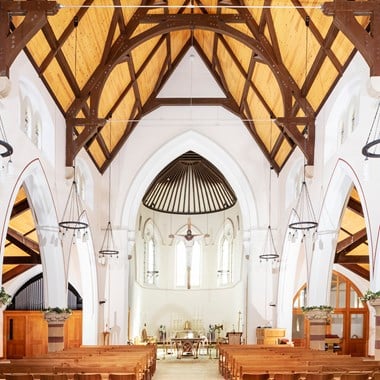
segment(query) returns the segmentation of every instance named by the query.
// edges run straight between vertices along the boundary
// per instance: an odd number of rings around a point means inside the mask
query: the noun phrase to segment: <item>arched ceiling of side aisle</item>
[[[104,171],[128,138],[140,119],[160,106],[198,105],[221,105],[241,118],[254,139],[277,172],[281,170],[296,146],[302,149],[310,165],[314,159],[315,117],[356,51],[353,44],[333,23],[333,18],[324,14],[321,0],[191,0],[61,0],[58,13],[48,17],[48,23],[30,40],[25,49],[40,76],[53,96],[67,121],[66,164],[70,166],[79,149],[85,148],[100,172]],[[190,47],[194,47],[225,94],[225,98],[162,98],[157,95]],[[355,17],[362,27],[366,28],[370,21],[369,15]],[[23,20],[23,16],[14,15],[12,21],[15,29]],[[112,140],[108,131],[112,123]]]

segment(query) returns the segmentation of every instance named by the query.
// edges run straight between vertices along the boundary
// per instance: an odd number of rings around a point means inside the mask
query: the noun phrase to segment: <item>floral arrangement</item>
[[[6,306],[10,304],[12,299],[12,296],[7,293],[6,292],[3,286],[2,286],[0,290],[0,303]]]
[[[66,313],[70,314],[72,313],[72,309],[68,308],[53,307],[49,307],[43,310],[45,313],[52,312],[59,313],[57,314]]]
[[[215,332],[220,333],[221,330],[223,330],[223,325],[221,324],[215,324],[214,327],[214,331],[217,331]]]
[[[362,302],[366,302],[380,298],[380,291],[372,292],[374,291],[368,290],[367,291],[360,299]]]
[[[333,312],[333,307],[328,305],[320,305],[318,306],[304,306],[302,307],[302,311],[305,312],[313,311],[317,310],[329,312]]]

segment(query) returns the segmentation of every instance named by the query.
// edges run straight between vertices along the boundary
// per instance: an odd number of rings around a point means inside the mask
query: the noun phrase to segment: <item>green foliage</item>
[[[360,299],[361,301],[365,302],[373,300],[380,298],[380,291],[372,292],[374,291],[368,290],[367,291]]]
[[[50,312],[54,312],[59,314],[63,313],[67,313],[71,314],[72,312],[73,311],[69,308],[52,307],[49,307],[43,310],[46,313]]]
[[[305,312],[311,311],[318,310],[330,312],[334,311],[332,306],[324,305],[320,305],[318,306],[306,306],[302,307],[302,311]]]
[[[6,306],[10,304],[12,299],[12,296],[6,293],[6,292],[3,286],[2,285],[0,292],[0,303],[1,303]]]

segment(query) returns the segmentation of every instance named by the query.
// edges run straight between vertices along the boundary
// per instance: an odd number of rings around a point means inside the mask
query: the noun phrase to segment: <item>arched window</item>
[[[43,148],[42,147],[42,124],[39,116],[37,116],[33,127],[31,139],[32,143],[39,149]]]
[[[184,240],[177,240],[175,247],[175,287],[181,288],[188,287],[186,288],[200,287],[201,269],[201,244],[197,239],[190,244],[185,244]]]
[[[232,282],[232,263],[233,241],[233,226],[231,220],[228,219],[224,224],[223,230],[220,237],[219,242],[218,257],[217,280],[218,286],[226,286]]]
[[[144,232],[144,277],[143,275],[145,285],[156,285],[158,276],[157,258],[156,251],[156,246],[157,248],[156,242],[154,238],[154,226],[152,221],[148,221],[145,227]]]
[[[23,129],[25,134],[30,138],[31,138],[32,134],[32,109],[29,101],[28,98],[24,98],[24,118]]]

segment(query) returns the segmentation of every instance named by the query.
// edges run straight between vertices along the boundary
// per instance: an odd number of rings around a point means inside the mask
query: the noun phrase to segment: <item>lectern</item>
[[[242,332],[227,332],[228,344],[238,345],[241,344],[241,340]]]

